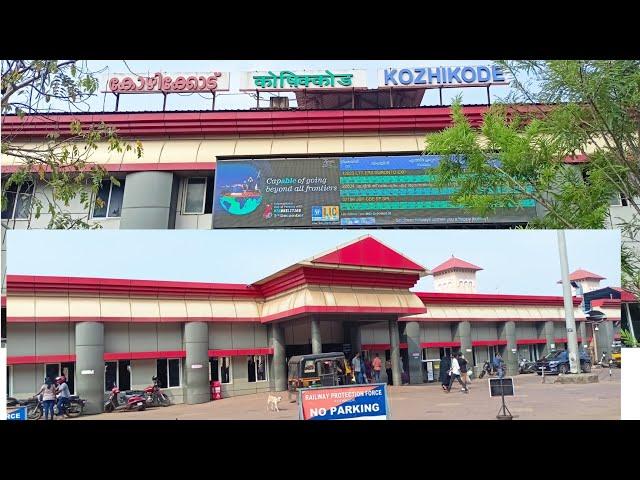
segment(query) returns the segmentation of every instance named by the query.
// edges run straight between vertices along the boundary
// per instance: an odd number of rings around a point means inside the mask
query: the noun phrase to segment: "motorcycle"
[[[109,413],[121,410],[134,410],[141,411],[146,408],[146,400],[143,396],[137,395],[126,396],[126,403],[120,403],[118,395],[119,395],[120,391],[118,387],[114,385],[111,391],[108,399],[104,406],[104,412]]]
[[[30,399],[19,401],[20,406],[27,406],[27,418],[31,420],[37,420],[43,417],[44,412],[44,408],[41,395],[30,398]],[[62,415],[68,418],[77,418],[82,414],[86,401],[75,395],[70,395],[68,404],[63,409]],[[54,406],[54,415],[60,415],[60,414],[57,402]]]
[[[536,372],[535,367],[535,362],[533,361],[528,360],[524,358],[521,358],[519,362],[519,372],[520,374],[529,373],[534,373]]]
[[[136,396],[140,396],[144,398],[146,407],[156,407],[160,406],[165,407],[171,405],[171,399],[161,390],[158,379],[155,375],[153,378],[152,376],[153,385],[146,387],[143,391],[130,390],[125,392],[126,397]]]
[[[486,375],[492,376],[496,374],[497,373],[492,363],[488,361],[485,361],[483,365],[482,371],[480,373],[478,378],[482,378]]]

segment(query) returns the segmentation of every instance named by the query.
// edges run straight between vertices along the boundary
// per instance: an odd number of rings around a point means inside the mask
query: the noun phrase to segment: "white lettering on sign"
[[[81,373],[83,375],[92,375],[94,374],[94,370],[82,370]]]
[[[193,369],[197,369],[202,368],[202,365],[200,364],[195,364],[191,365],[192,370]]]

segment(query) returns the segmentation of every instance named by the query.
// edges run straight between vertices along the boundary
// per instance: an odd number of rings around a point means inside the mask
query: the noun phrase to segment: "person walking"
[[[377,354],[372,362],[374,381],[376,383],[380,383],[380,377],[382,365],[382,362],[380,358],[379,359],[379,354],[375,353]]]
[[[58,416],[62,416],[67,409],[69,405],[70,401],[70,392],[64,376],[56,377],[56,382],[58,386],[56,390],[58,394],[58,404],[57,402],[58,410]]]
[[[462,386],[461,391],[468,393],[468,389],[466,388],[466,384],[461,380],[460,375],[460,367],[458,362],[458,358],[459,354],[457,353],[452,356],[451,363],[451,369],[450,382],[447,388],[447,393],[449,393],[451,389],[453,382],[457,380]]]
[[[501,355],[498,351],[495,356],[493,362],[494,366],[496,369],[498,376],[500,379],[504,378],[504,361]]]
[[[42,401],[44,413],[45,420],[54,420],[54,406],[56,397],[55,394],[56,387],[50,377],[46,377],[44,383],[39,391],[36,396],[42,395]]]
[[[465,385],[465,387],[468,391],[468,386],[470,382],[468,374],[469,366],[469,365],[463,354],[459,354],[458,361],[458,362],[460,369],[460,374],[461,378]]]
[[[450,378],[449,378],[451,366],[451,361],[450,356],[446,354],[441,358],[440,363],[440,380],[443,390],[447,391],[446,390],[450,382]]]
[[[360,357],[360,352],[357,352],[352,360],[352,366],[356,381],[357,384],[363,384],[362,363]]]
[[[387,376],[387,384],[389,385],[393,385],[392,370],[392,364],[390,359],[389,359],[385,361],[385,368]]]

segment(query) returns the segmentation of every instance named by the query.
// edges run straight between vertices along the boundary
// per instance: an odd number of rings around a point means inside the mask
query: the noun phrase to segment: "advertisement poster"
[[[524,223],[536,215],[535,203],[531,200],[523,200],[518,208],[500,209],[490,218],[480,217],[452,203],[449,198],[454,192],[453,188],[441,188],[434,186],[435,177],[428,170],[437,165],[440,157],[433,155],[407,155],[399,156],[334,157],[238,160],[218,160],[217,165],[213,212],[213,228],[261,227],[266,228],[283,227],[409,225],[443,225],[495,223]]]
[[[385,420],[390,418],[387,396],[386,384],[371,384],[367,385],[350,385],[331,387],[303,389],[299,391],[299,418],[305,420],[344,420],[348,419],[367,420]]]

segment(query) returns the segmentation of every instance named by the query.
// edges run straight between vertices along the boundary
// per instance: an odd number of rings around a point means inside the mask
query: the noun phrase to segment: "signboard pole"
[[[501,420],[508,419],[512,419],[512,416],[506,405],[504,391],[503,378],[500,378],[500,379],[502,406],[496,418]]]

